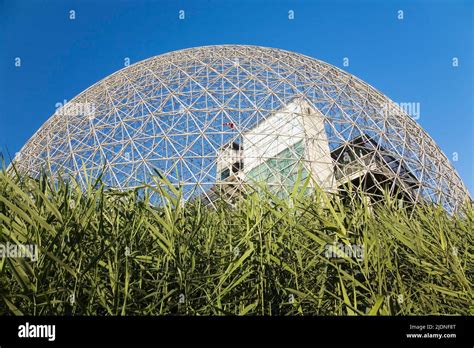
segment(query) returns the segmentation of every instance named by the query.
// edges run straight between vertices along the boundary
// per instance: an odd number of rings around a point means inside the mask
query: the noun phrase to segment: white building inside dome
[[[327,191],[334,191],[336,183],[331,155],[324,125],[324,117],[307,102],[302,98],[296,98],[286,106],[274,112],[247,131],[242,133],[238,138],[221,148],[217,157],[217,177],[221,179],[220,185],[228,184],[226,190],[231,195],[235,192],[240,192],[243,182],[264,182],[271,186],[291,190],[301,169],[304,180],[311,173],[310,187],[316,184]]]

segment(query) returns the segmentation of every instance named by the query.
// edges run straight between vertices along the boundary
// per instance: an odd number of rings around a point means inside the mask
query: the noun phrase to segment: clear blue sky
[[[173,50],[210,44],[246,44],[276,47],[305,54],[337,66],[361,78],[397,102],[419,102],[421,106],[420,124],[434,139],[449,158],[457,151],[459,158],[454,164],[472,194],[474,190],[474,125],[473,88],[474,84],[473,23],[474,1],[441,0],[421,1],[299,1],[214,0],[204,1],[136,1],[88,0],[78,1],[0,0],[0,149],[7,149],[13,156],[55,110],[55,104],[70,99],[94,83],[124,66],[124,58],[129,57],[132,63]],[[69,20],[69,10],[76,11],[76,20]],[[404,20],[397,19],[397,10],[404,10]],[[457,69],[452,66],[452,57],[460,59]],[[15,67],[15,57],[21,57],[21,68]],[[178,19],[180,9],[185,11],[185,20]],[[289,10],[294,10],[294,20],[287,19]],[[343,57],[348,57],[350,65],[343,67]]]

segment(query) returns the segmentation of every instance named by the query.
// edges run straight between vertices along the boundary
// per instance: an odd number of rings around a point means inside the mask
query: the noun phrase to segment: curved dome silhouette
[[[263,181],[283,192],[293,185],[299,170],[304,176],[312,175],[311,185],[318,185],[331,192],[344,192],[352,182],[375,196],[387,189],[415,202],[422,200],[440,203],[448,210],[456,210],[470,195],[449,161],[436,144],[418,124],[386,96],[354,76],[324,62],[299,54],[277,49],[251,46],[225,45],[185,49],[150,58],[125,68],[105,78],[78,95],[49,118],[15,157],[14,162],[19,170],[35,176],[43,169],[50,172],[71,174],[82,184],[86,175],[103,172],[103,180],[108,186],[120,189],[135,187],[150,182],[156,168],[172,182],[181,184],[186,199],[199,196],[212,202],[218,193],[231,197],[237,195],[254,180]]]

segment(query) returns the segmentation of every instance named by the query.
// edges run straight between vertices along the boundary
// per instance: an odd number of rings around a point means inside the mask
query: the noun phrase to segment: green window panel
[[[278,188],[277,193],[282,196],[286,195],[284,188],[287,190],[291,190],[296,182],[299,170],[302,169],[302,178],[303,180],[307,178],[309,174],[308,170],[304,167],[301,168],[301,160],[305,158],[305,150],[304,141],[302,140],[279,153],[273,158],[266,160],[265,162],[254,168],[247,174],[248,178],[257,182],[265,182],[270,186],[275,183]]]

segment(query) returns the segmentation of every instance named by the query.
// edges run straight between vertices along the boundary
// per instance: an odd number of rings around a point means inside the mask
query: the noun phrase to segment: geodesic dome
[[[18,170],[37,176],[42,168],[54,174],[60,172],[73,175],[82,184],[86,176],[103,172],[103,179],[108,186],[120,189],[132,188],[150,182],[155,169],[183,188],[185,199],[202,196],[212,202],[219,192],[229,196],[238,195],[253,181],[262,181],[285,192],[295,182],[298,172],[311,177],[311,185],[318,185],[330,192],[344,191],[351,182],[377,195],[384,189],[403,192],[404,197],[416,202],[422,199],[439,203],[449,210],[454,210],[470,195],[449,161],[435,143],[417,123],[386,96],[352,75],[324,62],[299,54],[277,49],[251,46],[226,45],[193,48],[168,53],[145,60],[125,68],[105,78],[81,93],[50,117],[14,158]]]

